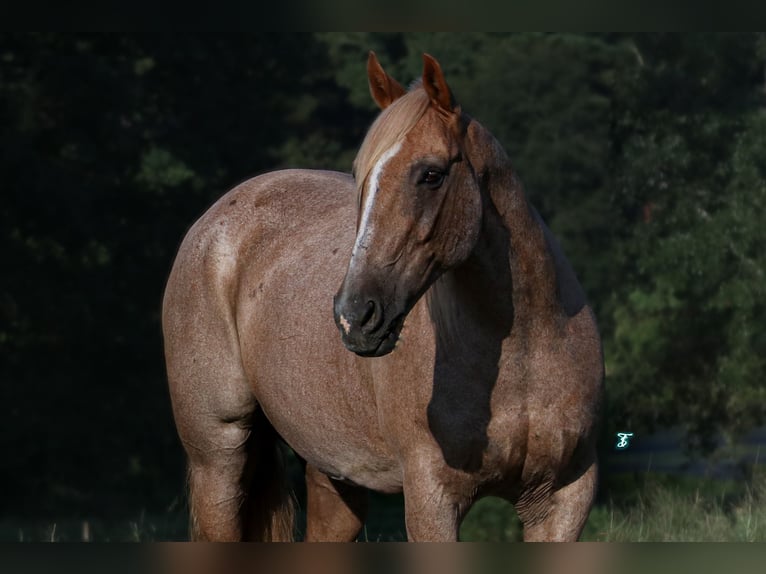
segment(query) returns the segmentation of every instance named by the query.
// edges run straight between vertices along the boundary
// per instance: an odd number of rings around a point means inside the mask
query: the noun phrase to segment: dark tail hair
[[[285,456],[279,437],[263,415],[261,415],[265,423],[259,444],[248,496],[248,517],[245,534],[246,539],[255,541],[293,542],[294,536],[296,501],[288,480]]]

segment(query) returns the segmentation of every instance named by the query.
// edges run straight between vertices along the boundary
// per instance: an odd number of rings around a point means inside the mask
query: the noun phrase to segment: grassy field
[[[748,485],[742,493],[733,496],[724,486],[712,496],[704,496],[699,488],[692,492],[656,483],[648,484],[636,505],[622,507],[611,503],[596,507],[591,515],[583,539],[587,540],[620,542],[667,541],[712,541],[745,542],[766,541],[766,481],[762,481],[754,487]]]
[[[654,473],[631,473],[610,478],[608,491],[593,508],[582,538],[587,541],[623,542],[632,541],[715,541],[747,542],[766,541],[766,473],[762,473],[748,481],[739,481],[677,476]],[[113,520],[89,519],[72,519],[56,521],[31,521],[18,517],[9,517],[0,521],[0,541],[147,541],[184,540],[186,536],[186,516],[181,504],[176,503],[163,514],[149,516],[140,511],[132,518]],[[501,499],[487,498],[477,503],[466,518],[461,529],[461,539],[469,541],[521,541],[521,528],[513,508]],[[401,496],[373,495],[368,522],[360,536],[361,541],[396,541],[405,539],[404,521]],[[304,521],[298,521],[300,530]]]
[[[582,536],[583,541],[627,542],[698,541],[766,542],[766,475],[761,475],[748,483],[657,474],[645,474],[640,476],[625,475],[619,488],[620,498],[607,498],[594,506]],[[521,541],[521,528],[512,507],[504,501],[489,498],[478,502],[464,521],[460,536],[466,541]]]

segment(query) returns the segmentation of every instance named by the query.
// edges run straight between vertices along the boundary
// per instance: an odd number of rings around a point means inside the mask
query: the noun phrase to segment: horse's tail
[[[252,463],[247,474],[249,485],[248,493],[243,503],[246,507],[243,517],[243,538],[248,541],[273,542],[292,542],[294,538],[296,504],[294,495],[288,481],[285,453],[281,447],[279,437],[260,409],[256,414],[250,441]],[[198,539],[197,522],[193,506],[190,509],[190,532],[192,540]]]
[[[294,540],[295,511],[296,507],[294,495],[290,486],[287,474],[286,457],[277,434],[262,412],[259,412],[262,428],[252,434],[257,437],[257,454],[254,458],[254,466],[248,500],[249,521],[246,536],[248,540],[259,541],[290,542]]]

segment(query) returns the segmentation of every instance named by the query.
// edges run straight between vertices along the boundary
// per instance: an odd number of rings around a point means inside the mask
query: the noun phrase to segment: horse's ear
[[[394,79],[387,75],[378,60],[374,52],[370,51],[368,56],[367,69],[370,91],[373,98],[381,109],[385,109],[394,101],[406,93],[406,89]]]
[[[423,55],[424,67],[423,71],[422,84],[428,95],[433,105],[447,112],[454,112],[456,109],[456,105],[450,89],[447,84],[440,66],[436,59],[425,53]]]

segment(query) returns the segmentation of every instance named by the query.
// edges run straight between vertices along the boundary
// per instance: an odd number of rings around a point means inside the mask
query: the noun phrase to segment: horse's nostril
[[[366,309],[364,314],[361,319],[360,326],[364,328],[368,325],[373,318],[375,314],[376,308],[374,301],[368,301]]]
[[[360,326],[363,333],[368,334],[375,332],[379,328],[383,321],[382,313],[380,311],[380,305],[371,299],[367,304],[364,313],[360,322]]]

